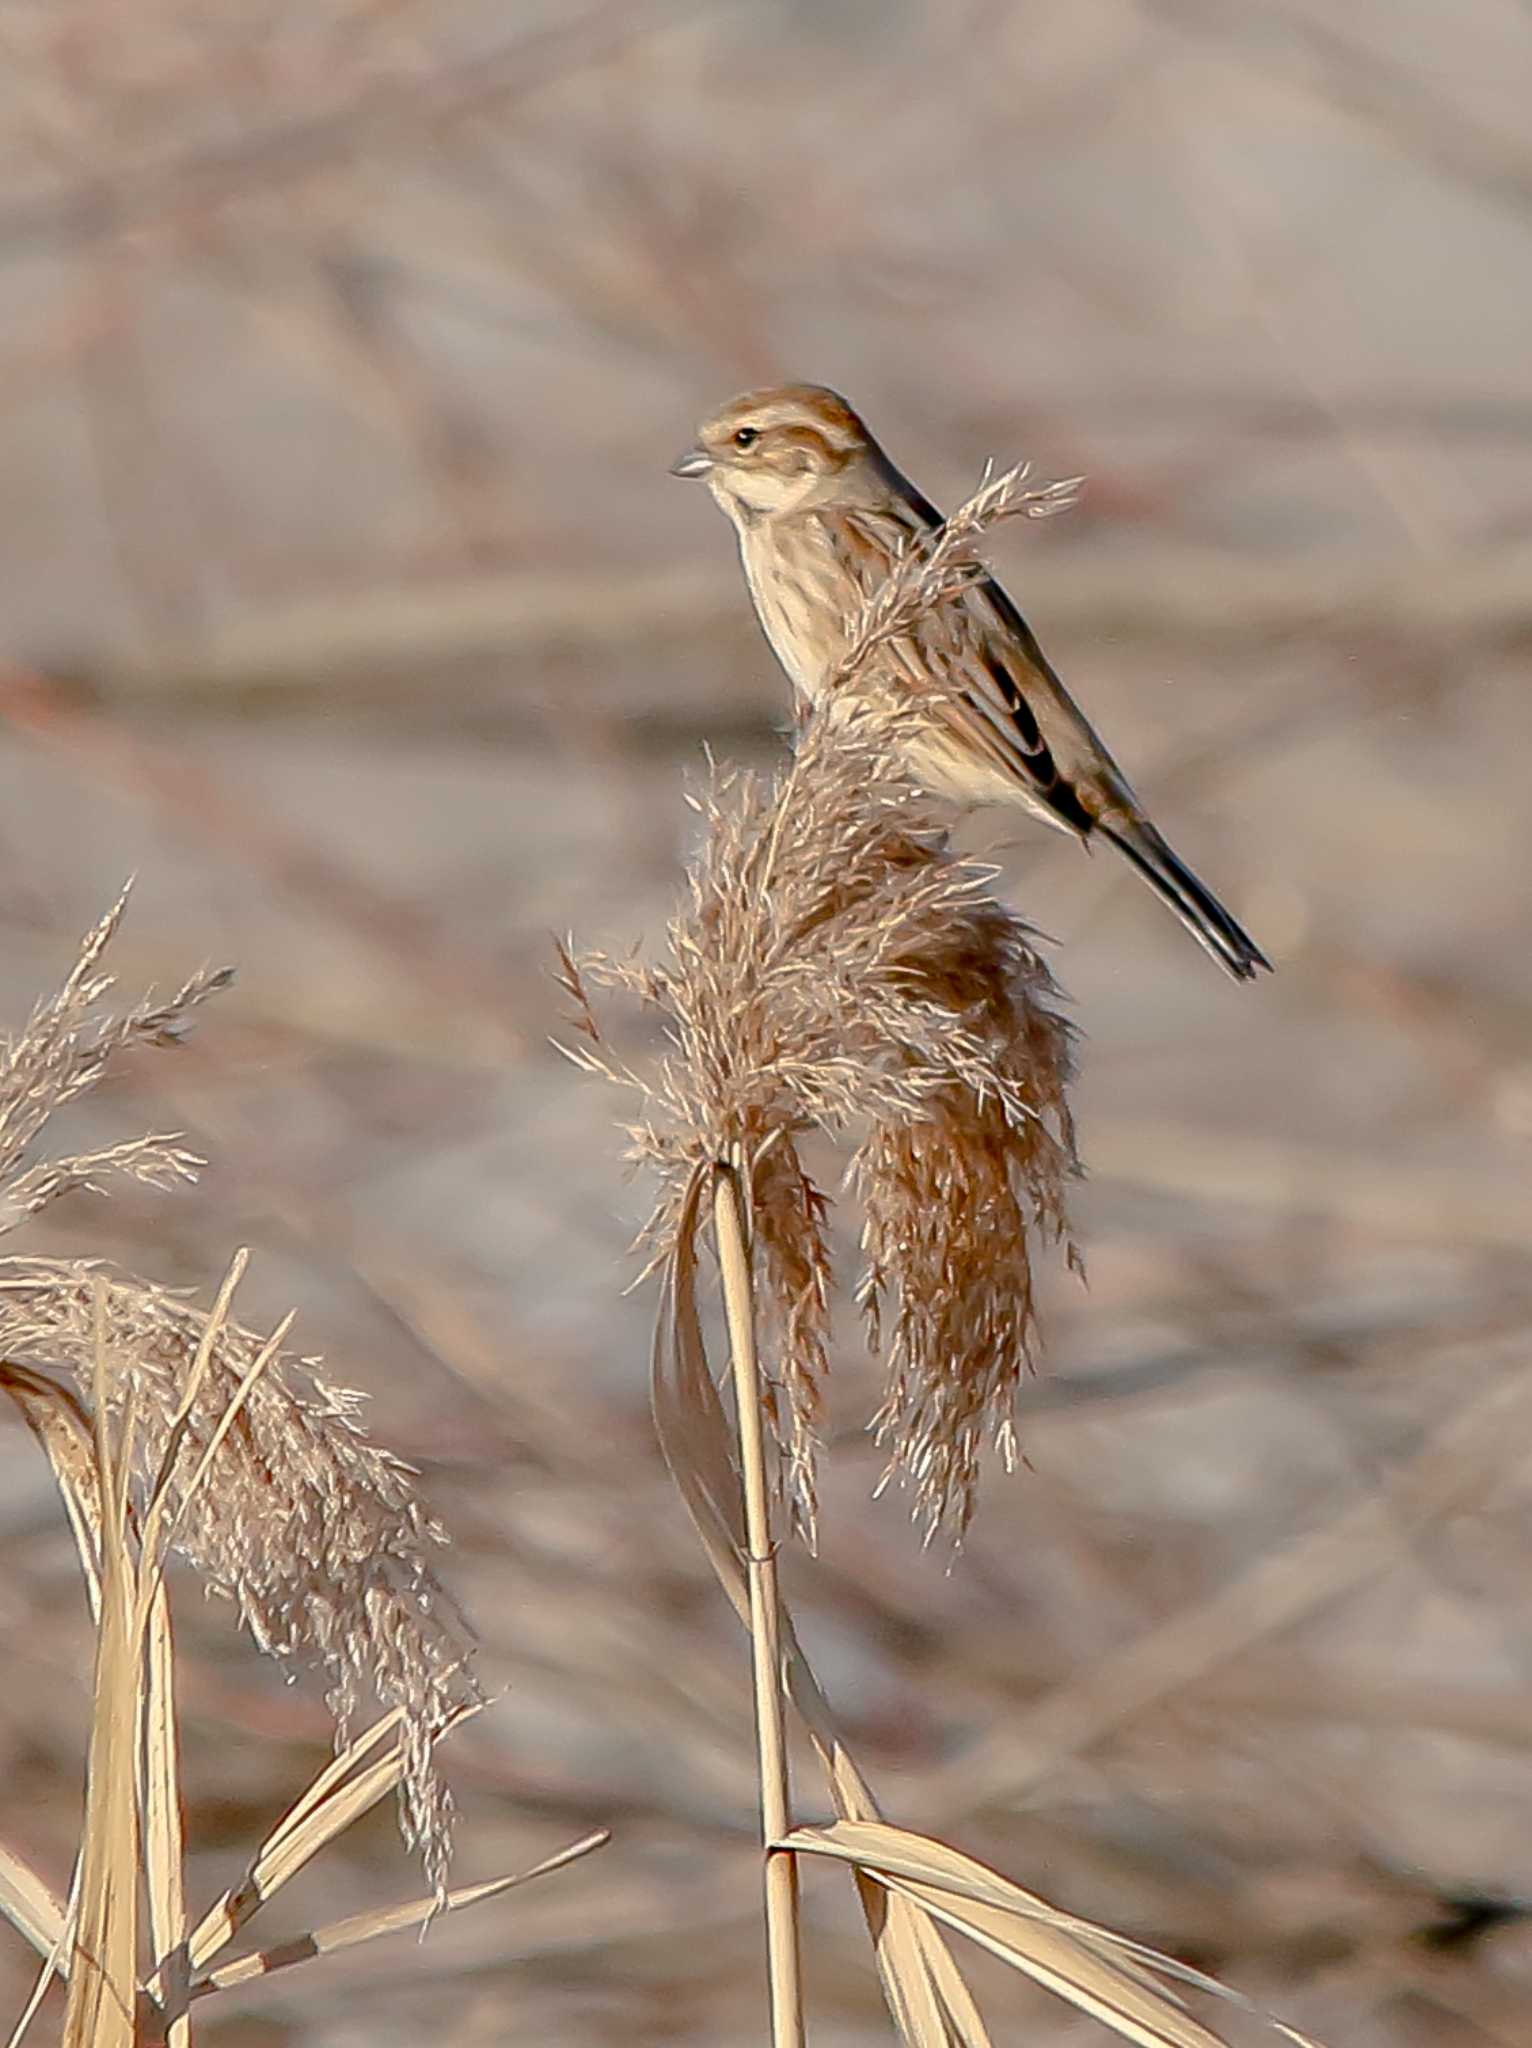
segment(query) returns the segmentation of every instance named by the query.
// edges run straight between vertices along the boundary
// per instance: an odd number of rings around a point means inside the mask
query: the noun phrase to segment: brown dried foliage
[[[565,978],[591,1043],[574,1055],[593,1070],[638,1089],[645,1108],[631,1129],[633,1157],[657,1172],[661,1188],[646,1236],[656,1264],[672,1256],[693,1177],[719,1159],[738,1162],[748,1191],[760,1293],[775,1315],[779,1363],[774,1418],[798,1525],[813,1533],[815,1463],[834,1286],[826,1198],[803,1164],[802,1139],[814,1129],[854,1141],[845,1181],[860,1204],[866,1267],[858,1293],[888,1381],[874,1424],[930,1533],[945,1523],[960,1534],[972,1513],[984,1438],[1013,1460],[1012,1398],[1034,1345],[1033,1248],[1039,1239],[1068,1240],[1064,1190],[1078,1167],[1067,1097],[1072,1038],[1032,931],[992,895],[993,871],[951,851],[940,810],[899,767],[900,739],[920,709],[892,709],[878,685],[879,654],[912,605],[942,604],[963,581],[976,532],[1047,493],[1024,493],[1014,471],[958,516],[956,544],[901,565],[864,614],[841,685],[805,723],[792,763],[771,781],[732,769],[716,770],[698,802],[705,830],[661,965],[565,954]],[[634,992],[664,1018],[673,1051],[644,1074],[614,1062],[601,1043],[583,982]]]
[[[431,1743],[473,1688],[466,1669],[471,1640],[433,1574],[429,1558],[446,1537],[416,1497],[411,1468],[369,1441],[358,1419],[363,1397],[322,1378],[315,1362],[281,1351],[253,1385],[202,1486],[181,1495],[235,1390],[260,1356],[265,1339],[167,1289],[87,1260],[53,1261],[14,1256],[0,1260],[0,1358],[58,1376],[91,1400],[97,1351],[96,1288],[101,1283],[111,1406],[134,1414],[131,1477],[140,1498],[165,1483],[176,1547],[210,1588],[231,1599],[260,1648],[294,1666],[320,1670],[342,1739],[365,1697],[404,1711],[407,1763],[401,1790],[402,1829],[440,1892],[450,1845],[450,1799],[431,1763]],[[125,908],[121,898],[88,938],[66,984],[0,1052],[0,1229],[8,1229],[58,1195],[116,1170],[156,1184],[193,1178],[199,1161],[172,1137],[155,1136],[69,1158],[28,1165],[27,1157],[54,1111],[92,1088],[115,1057],[134,1045],[173,1043],[191,1010],[232,978],[227,972],[199,974],[168,999],[114,1012],[104,1007],[113,982],[99,967]],[[193,1368],[206,1345],[208,1369],[194,1382]],[[194,1383],[196,1395],[183,1415],[183,1394]]]

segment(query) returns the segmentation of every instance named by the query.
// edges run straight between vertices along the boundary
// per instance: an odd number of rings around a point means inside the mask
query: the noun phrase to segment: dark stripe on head
[[[738,426],[748,425],[790,446],[801,437],[813,437],[800,443],[814,453],[840,460],[865,448],[869,438],[861,420],[843,398],[826,387],[799,384],[751,391],[729,402],[703,429],[705,440],[726,441]]]

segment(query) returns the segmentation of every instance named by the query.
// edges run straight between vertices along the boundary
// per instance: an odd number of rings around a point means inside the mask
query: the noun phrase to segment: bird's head
[[[834,391],[815,385],[792,385],[745,393],[702,423],[695,444],[672,467],[672,475],[705,479],[715,499],[738,525],[746,526],[831,503],[859,499],[863,482],[876,478],[876,448],[858,415]]]

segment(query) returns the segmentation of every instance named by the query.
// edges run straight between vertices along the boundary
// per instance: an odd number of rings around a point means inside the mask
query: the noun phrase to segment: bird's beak
[[[682,454],[671,466],[669,474],[680,478],[689,479],[700,478],[708,474],[713,466],[712,458],[700,447],[694,447]]]

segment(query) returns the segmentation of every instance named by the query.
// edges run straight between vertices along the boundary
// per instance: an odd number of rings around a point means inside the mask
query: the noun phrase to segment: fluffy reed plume
[[[854,1142],[845,1178],[860,1204],[866,1265],[858,1293],[888,1374],[875,1426],[930,1533],[945,1522],[960,1534],[972,1513],[983,1442],[992,1436],[1007,1464],[1015,1458],[1012,1399],[1034,1343],[1033,1249],[1039,1239],[1068,1239],[1064,1190],[1077,1165],[1069,1110],[1070,1032],[1030,929],[991,894],[992,871],[950,851],[939,811],[897,766],[899,735],[921,712],[885,703],[877,682],[881,652],[917,608],[941,604],[970,575],[978,535],[997,518],[1050,499],[1012,474],[983,489],[932,548],[906,560],[860,621],[841,687],[805,724],[791,765],[769,782],[735,770],[716,771],[698,802],[705,830],[661,965],[565,954],[565,977],[591,1042],[576,1057],[644,1097],[631,1155],[657,1172],[661,1191],[647,1233],[657,1263],[670,1259],[695,1177],[721,1159],[737,1163],[747,1192],[762,1295],[777,1321],[775,1419],[798,1524],[813,1532],[815,1459],[833,1287],[826,1198],[805,1167],[802,1140],[816,1129]],[[583,983],[633,991],[665,1018],[673,1049],[648,1075],[615,1065],[602,1049]]]
[[[604,1844],[607,1833],[596,1830],[523,1872],[334,1920],[267,1948],[228,1957],[225,1952],[273,1897],[348,1827],[404,1782],[411,1768],[410,1706],[395,1707],[339,1749],[250,1854],[239,1877],[197,1916],[188,1907],[174,1640],[164,1567],[177,1534],[227,1467],[225,1447],[250,1427],[251,1398],[277,1364],[282,1330],[266,1341],[232,1385],[217,1364],[233,1289],[245,1263],[238,1256],[204,1327],[157,1470],[148,1485],[137,1482],[132,1447],[158,1396],[114,1370],[110,1283],[100,1272],[88,1277],[93,1355],[88,1398],[57,1378],[0,1357],[0,1391],[21,1411],[50,1462],[72,1526],[97,1631],[84,1812],[73,1883],[67,1899],[17,1854],[0,1844],[0,1908],[42,1958],[32,1995],[9,2039],[21,2042],[56,1973],[67,1984],[61,2048],[192,2048],[192,2006],[210,1994],[493,1897],[558,1870]],[[205,1405],[213,1425],[199,1448],[188,1422]],[[479,1707],[468,1700],[432,1733],[438,1737]],[[228,1400],[212,1420],[210,1390],[224,1377]]]
[[[343,1742],[357,1708],[367,1697],[400,1714],[403,1726],[402,1826],[438,1893],[444,1884],[450,1841],[451,1801],[431,1763],[432,1742],[473,1689],[466,1670],[470,1641],[431,1569],[431,1554],[446,1539],[415,1495],[410,1468],[367,1440],[359,1421],[361,1396],[328,1383],[310,1360],[255,1334],[227,1315],[229,1286],[210,1312],[154,1284],[82,1260],[56,1261],[13,1256],[0,1260],[0,1358],[25,1371],[63,1376],[87,1400],[104,1399],[111,1417],[133,1416],[126,1480],[140,1501],[158,1484],[176,1547],[211,1588],[231,1599],[260,1648],[298,1668],[318,1667]],[[27,1163],[53,1112],[90,1090],[113,1061],[137,1045],[173,1043],[194,1008],[231,979],[227,972],[199,974],[169,998],[112,1011],[102,958],[122,918],[124,897],[91,933],[67,982],[0,1051],[0,1228],[9,1229],[60,1194],[121,1172],[156,1185],[193,1177],[199,1162],[171,1136],[153,1136],[72,1157]],[[236,1423],[223,1432],[206,1483],[189,1484],[240,1389]]]
[[[365,1437],[358,1420],[362,1396],[327,1383],[314,1364],[278,1345],[240,1405],[238,1425],[224,1436],[208,1483],[184,1490],[227,1405],[269,1345],[269,1339],[149,1282],[111,1272],[94,1261],[0,1260],[0,1356],[66,1373],[83,1393],[90,1387],[100,1322],[106,1346],[106,1395],[113,1413],[128,1405],[136,1418],[128,1477],[140,1490],[154,1483],[175,1437],[180,1454],[169,1463],[165,1494],[176,1547],[209,1589],[232,1600],[259,1648],[294,1668],[320,1671],[340,1742],[349,1739],[359,1707],[369,1698],[404,1715],[406,1767],[401,1784],[401,1824],[433,1887],[443,1886],[450,1848],[451,1800],[431,1762],[432,1742],[473,1687],[465,1669],[470,1640],[430,1567],[430,1555],[446,1538],[416,1497],[411,1469]],[[188,1411],[182,1402],[204,1350],[207,1357]]]
[[[9,1231],[61,1195],[119,1174],[159,1187],[193,1179],[201,1162],[166,1135],[149,1135],[108,1148],[26,1166],[25,1160],[54,1113],[92,1089],[115,1057],[133,1045],[173,1044],[196,1007],[231,982],[231,969],[199,972],[166,1001],[148,999],[119,1014],[101,1009],[113,979],[99,971],[102,957],[121,921],[127,899],[126,890],[84,942],[74,968],[57,995],[38,1004],[22,1033],[0,1039],[0,1235]]]

